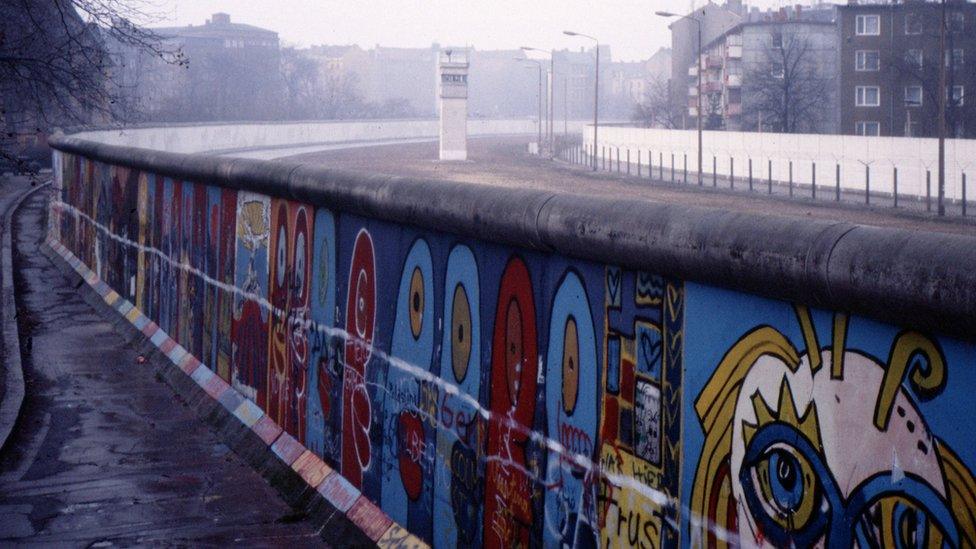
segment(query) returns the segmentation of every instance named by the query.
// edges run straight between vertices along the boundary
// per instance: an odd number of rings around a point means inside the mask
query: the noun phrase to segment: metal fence
[[[938,208],[937,172],[930,168],[909,172],[913,180],[909,182],[898,166],[883,167],[864,162],[859,170],[851,169],[849,163],[798,159],[777,159],[727,155],[721,158],[714,154],[703,157],[700,181],[695,153],[601,145],[594,151],[591,144],[566,142],[557,150],[557,159],[576,165],[595,166],[597,171],[608,172],[665,183],[695,185],[783,197],[862,204],[936,213]],[[957,182],[955,197],[944,200],[946,214],[966,216],[976,212],[966,170],[957,170],[951,178]]]

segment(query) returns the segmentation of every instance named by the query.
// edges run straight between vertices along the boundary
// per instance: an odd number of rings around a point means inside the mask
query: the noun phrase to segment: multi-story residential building
[[[810,7],[794,6],[773,11],[752,10],[737,24],[704,46],[702,53],[702,95],[703,125],[709,129],[760,131],[764,130],[815,133],[836,133],[839,129],[837,64],[839,48],[834,18],[835,12],[832,5],[818,5]],[[694,122],[697,115],[698,97],[697,64],[688,68],[689,84],[682,91],[686,92],[689,119]]]
[[[841,38],[841,87],[840,92],[841,132],[847,134],[895,136],[937,136],[939,93],[945,93],[947,100],[947,133],[961,137],[976,137],[976,113],[968,95],[976,91],[976,4],[961,0],[949,0],[946,4],[946,55],[940,60],[940,24],[944,15],[940,2],[906,0],[898,3],[860,2],[839,6],[838,31]],[[939,90],[940,64],[946,68],[946,90]]]
[[[647,94],[652,91],[651,87],[657,85],[665,85],[671,77],[671,50],[666,48],[661,48],[647,60],[632,62],[613,62],[609,64],[609,80],[607,88],[607,102],[606,114],[612,117],[621,117],[626,118],[633,115],[636,105],[647,100]]]
[[[697,72],[689,71],[693,67],[697,67],[697,59],[705,44],[711,43],[741,22],[747,12],[741,0],[728,0],[722,5],[713,3],[709,0],[706,4],[684,17],[674,20],[670,26],[672,40],[671,53],[671,67],[670,103],[676,119],[683,122],[681,126],[690,127],[697,125],[693,115],[689,116],[687,95],[689,86],[697,86]],[[699,43],[699,24],[701,31],[701,43]]]
[[[277,33],[250,25],[231,22],[230,14],[216,13],[205,24],[150,29],[161,38],[160,48],[169,52],[182,51],[182,63],[173,63],[162,60],[152,51],[119,43],[111,44],[114,59],[113,76],[125,90],[126,109],[136,118],[172,120],[216,120],[271,119],[281,115],[276,108],[280,94],[280,53]]]
[[[279,40],[276,32],[250,25],[232,22],[229,13],[216,13],[203,25],[151,29],[165,40],[163,44],[181,48],[185,54],[189,64],[184,67],[172,67],[158,75],[164,78],[176,71],[183,70],[183,81],[175,96],[160,99],[172,110],[192,115],[197,119],[225,120],[240,119],[268,119],[277,117],[279,113],[275,109],[280,92],[279,70],[280,66]]]

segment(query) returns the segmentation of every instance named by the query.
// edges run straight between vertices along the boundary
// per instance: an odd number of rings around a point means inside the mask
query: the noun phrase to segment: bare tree
[[[147,50],[169,63],[186,63],[181,53],[163,48],[156,35],[138,24],[151,17],[140,0],[3,0],[0,4],[0,120],[3,132],[0,142],[0,155],[9,162],[18,160],[18,147],[57,126],[124,121],[125,88],[114,81],[115,63],[107,45],[111,43]]]
[[[635,107],[632,116],[633,121],[645,127],[655,127],[669,129],[674,129],[680,127],[681,119],[671,108],[670,99],[670,81],[660,76],[654,76],[648,82],[643,98]]]
[[[899,40],[883,53],[880,62],[880,70],[890,70],[894,79],[905,87],[905,106],[917,107],[908,110],[909,115],[915,114],[906,120],[905,135],[926,136],[936,136],[938,131],[938,117],[940,64],[945,64],[946,72],[946,108],[945,117],[948,136],[971,137],[976,134],[976,112],[971,108],[964,108],[964,96],[952,92],[959,84],[969,88],[972,73],[967,73],[964,62],[962,44],[970,41],[963,36],[964,26],[955,23],[962,14],[956,5],[950,4],[947,8],[946,59],[938,59],[938,50],[919,48],[918,44],[939,44],[939,22],[942,14],[934,10],[936,16],[925,21],[921,13],[915,14],[920,18],[906,24],[918,24],[917,33],[926,37],[912,45]],[[920,97],[915,98],[909,88],[918,88],[922,92]],[[903,100],[899,95],[894,100]]]
[[[744,125],[746,129],[764,128],[783,133],[817,132],[825,109],[829,107],[832,90],[832,80],[821,71],[818,65],[817,54],[806,37],[794,32],[784,32],[772,35],[772,46],[764,50],[764,61],[749,68],[746,75],[743,93]]]
[[[715,93],[705,93],[702,104],[705,117],[703,121],[704,130],[720,130],[724,129],[723,105],[723,96],[721,92]]]

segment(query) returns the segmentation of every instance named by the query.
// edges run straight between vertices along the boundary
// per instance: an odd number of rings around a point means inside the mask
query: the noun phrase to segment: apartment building
[[[702,97],[703,125],[708,129],[739,131],[782,131],[786,129],[808,133],[835,133],[839,131],[838,86],[839,43],[835,26],[833,5],[818,5],[810,7],[795,6],[773,11],[750,11],[742,20],[702,48]],[[698,99],[698,64],[688,67],[687,101],[689,118],[694,121],[697,117]],[[800,120],[789,120],[790,115]]]
[[[946,36],[946,54],[940,59],[940,24],[943,20],[942,3],[918,0],[895,3],[852,3],[838,7],[838,30],[841,40],[841,88],[840,92],[841,132],[845,134],[930,137],[938,134],[938,93],[946,93],[947,133],[951,136],[976,137],[976,118],[971,94],[976,93],[976,5],[962,0],[949,0],[945,6]],[[940,64],[946,68],[946,90],[939,91]]]

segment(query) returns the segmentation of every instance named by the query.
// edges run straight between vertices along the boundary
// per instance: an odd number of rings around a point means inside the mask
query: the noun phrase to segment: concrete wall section
[[[315,144],[422,138],[438,138],[439,124],[437,119],[421,120],[331,121],[321,121],[286,123],[233,123],[206,125],[177,125],[82,131],[73,136],[110,145],[127,146],[177,153],[212,152],[269,148]],[[536,122],[530,119],[490,120],[484,119],[471,119],[467,121],[468,136],[531,134],[536,133]],[[571,121],[568,126],[570,131],[581,131],[584,122]]]
[[[772,180],[784,183],[788,181],[791,161],[793,166],[793,182],[799,185],[810,185],[813,178],[813,163],[817,165],[817,186],[829,189],[836,184],[836,169],[840,166],[842,189],[864,191],[869,177],[871,192],[892,193],[894,188],[894,169],[898,170],[898,194],[926,197],[926,172],[931,170],[931,193],[934,198],[937,193],[937,139],[926,138],[876,137],[738,132],[704,132],[703,163],[707,182],[713,172],[713,161],[719,178],[729,176],[734,163],[734,173],[739,182],[748,176],[748,162],[752,159],[755,181],[766,181],[772,161]],[[636,150],[653,151],[656,164],[659,152],[665,155],[666,169],[670,169],[670,153],[676,154],[676,169],[682,170],[685,154],[689,171],[697,174],[697,134],[693,131],[615,127],[600,127],[597,155],[603,147],[634,151],[630,158],[636,158]],[[962,174],[967,172],[969,201],[974,195],[973,177],[976,173],[976,140],[951,139],[946,141],[946,197],[958,201],[962,196]],[[592,146],[592,129],[582,132],[586,147]]]
[[[976,544],[976,420],[964,415],[976,384],[976,346],[934,328],[952,328],[971,339],[974,314],[972,240],[830,224],[792,224],[731,214],[515,190],[505,195],[478,186],[347,175],[281,163],[195,158],[58,139],[57,195],[51,210],[51,237],[92,270],[107,294],[112,289],[202,363],[199,376],[229,386],[333,470],[326,493],[361,493],[394,521],[434,547],[538,545],[601,546],[827,545],[882,544],[905,535],[906,512],[928,543],[961,546]],[[899,307],[907,307],[902,327],[841,311]],[[743,292],[786,293],[795,286],[807,299],[792,303]],[[927,274],[942,252],[959,258]]]

